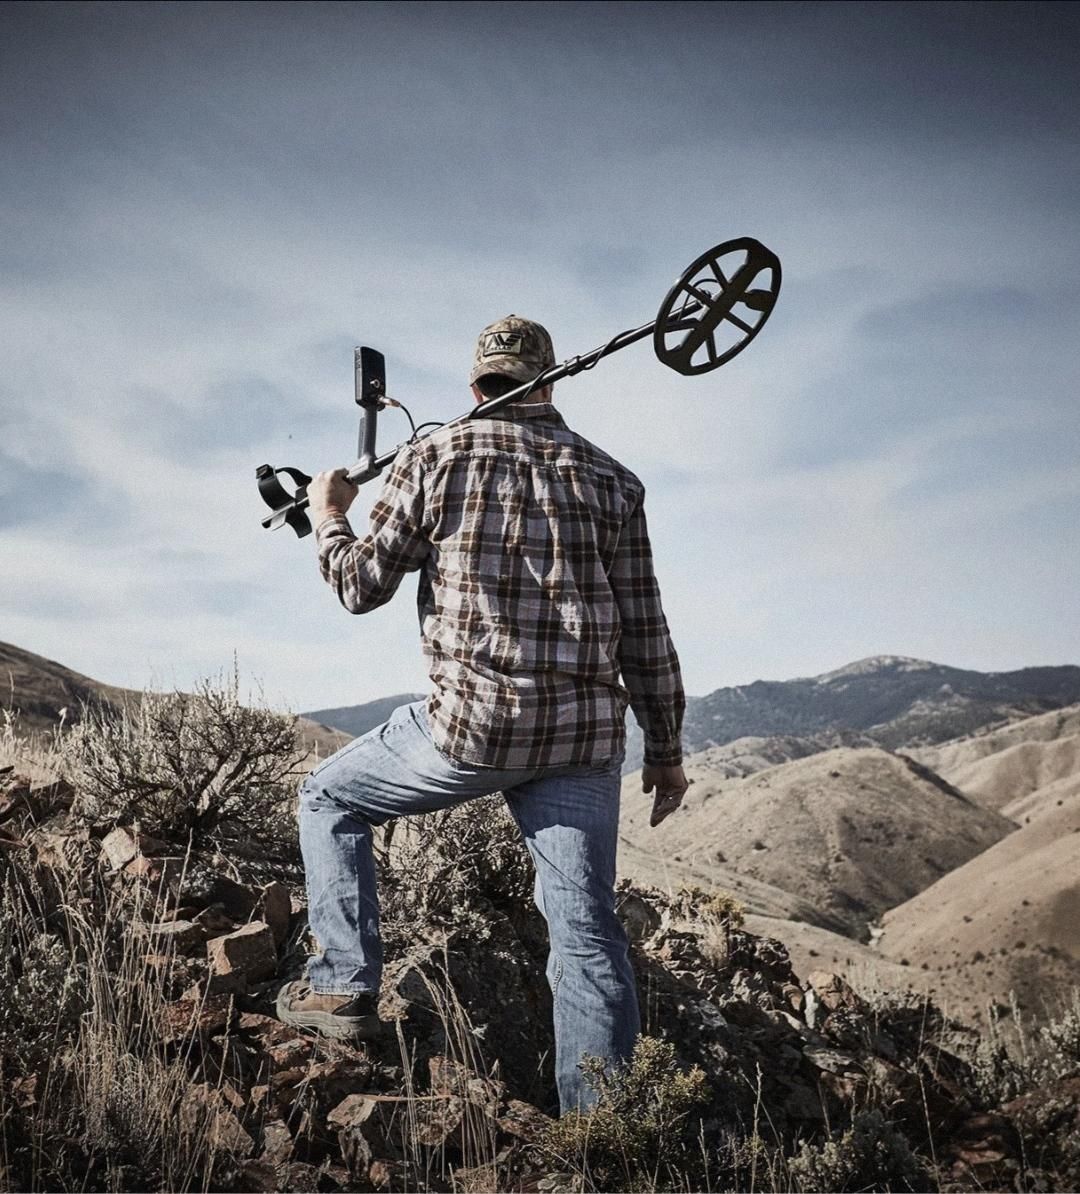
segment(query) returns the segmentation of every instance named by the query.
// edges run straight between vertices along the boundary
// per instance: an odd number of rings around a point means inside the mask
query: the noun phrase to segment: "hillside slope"
[[[726,871],[785,891],[815,910],[811,923],[863,939],[869,922],[904,901],[1011,833],[1015,826],[1005,818],[966,799],[926,769],[884,750],[842,748],[777,766],[744,779],[728,780],[710,770],[707,754],[690,757],[685,768],[693,782],[682,809],[656,830],[648,826],[649,802],[641,797],[639,781],[633,776],[624,781],[622,837],[653,859],[651,880],[639,856],[626,857],[626,872],[654,882],[657,860],[673,859],[717,886],[724,887]]]
[[[118,704],[132,695],[131,690],[105,684],[80,674],[54,661],[0,641],[0,685],[2,689],[4,707],[18,714],[22,729],[28,731],[51,730],[59,724],[62,710],[66,710],[65,719],[68,724],[78,720],[82,703],[103,703],[107,705]]]
[[[972,1011],[978,1011],[987,1000],[1005,1001],[1012,989],[1030,1009],[1039,1007],[1047,994],[1080,982],[1080,789],[1072,793],[978,856],[943,877],[927,889],[884,915],[879,948],[885,957],[948,972],[963,972]]]
[[[857,731],[838,730],[805,737],[789,735],[757,736],[739,738],[722,745],[707,747],[695,754],[697,763],[706,766],[717,778],[741,778],[780,764],[841,747],[874,747],[878,744],[867,736]]]
[[[1000,809],[1047,786],[1080,776],[1080,704],[1024,719],[1003,728],[913,751],[912,755],[946,777],[955,785],[989,807]]]
[[[17,715],[16,728],[20,734],[49,733],[62,723],[70,725],[80,720],[82,704],[119,708],[126,702],[141,697],[141,692],[104,683],[82,675],[59,663],[10,644],[0,642],[0,682],[3,686],[3,706]],[[308,750],[319,759],[325,757],[349,741],[348,735],[300,716],[297,729]]]

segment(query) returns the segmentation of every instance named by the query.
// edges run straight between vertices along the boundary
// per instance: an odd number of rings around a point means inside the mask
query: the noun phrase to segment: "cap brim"
[[[538,370],[536,366],[513,356],[492,356],[474,366],[469,376],[469,381],[472,385],[478,378],[488,374],[499,374],[524,383],[529,382],[546,370]]]

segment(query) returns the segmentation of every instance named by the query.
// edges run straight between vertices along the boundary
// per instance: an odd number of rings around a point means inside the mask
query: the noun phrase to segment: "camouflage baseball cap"
[[[469,378],[470,384],[485,374],[492,373],[501,374],[526,383],[555,364],[554,351],[550,335],[544,327],[530,320],[511,314],[486,327],[479,336],[474,355],[473,365]]]

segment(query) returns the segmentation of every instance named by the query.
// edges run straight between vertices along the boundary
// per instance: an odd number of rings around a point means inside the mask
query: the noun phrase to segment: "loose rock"
[[[212,971],[217,974],[230,974],[240,971],[250,982],[270,977],[276,969],[277,959],[272,932],[265,922],[257,921],[246,925],[231,933],[207,941],[207,955]]]

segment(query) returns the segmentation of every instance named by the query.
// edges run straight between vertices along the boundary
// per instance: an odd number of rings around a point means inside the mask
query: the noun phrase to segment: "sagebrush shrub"
[[[1050,1019],[1040,1030],[1038,1038],[1038,1050],[1039,1056],[1037,1066],[1040,1078],[1045,1081],[1066,1077],[1080,1070],[1080,990],[1073,989],[1071,1004],[1059,1015]]]
[[[688,886],[679,890],[672,904],[672,912],[691,922],[697,921],[707,926],[725,926],[729,928],[739,928],[744,924],[746,910],[745,905],[729,892],[719,889],[707,890],[697,886]]]
[[[565,1115],[551,1126],[546,1144],[561,1162],[588,1176],[595,1189],[653,1190],[685,1185],[698,1170],[702,1156],[690,1129],[694,1109],[708,1100],[709,1089],[704,1072],[696,1066],[688,1071],[679,1068],[672,1043],[649,1037],[639,1037],[629,1062],[608,1072],[602,1058],[588,1058],[582,1063],[586,1078],[598,1097],[596,1105],[586,1113]]]
[[[203,843],[226,841],[285,842],[295,838],[294,802],[296,770],[304,754],[298,742],[295,718],[263,707],[251,707],[240,701],[238,676],[234,673],[229,679],[204,680],[193,693],[144,693],[140,701],[119,714],[89,708],[83,721],[72,730],[66,750],[66,775],[78,792],[75,814],[98,825],[139,823],[144,831],[167,839]]]
[[[446,919],[471,909],[480,911],[488,902],[506,913],[517,914],[531,898],[534,876],[532,861],[502,797],[495,795],[392,824],[389,847],[383,857],[384,917],[408,920],[418,913]]]
[[[875,1108],[857,1113],[850,1128],[821,1144],[804,1143],[787,1165],[797,1190],[810,1192],[831,1191],[923,1191],[935,1188],[930,1174],[923,1162],[915,1155],[903,1134]]]

